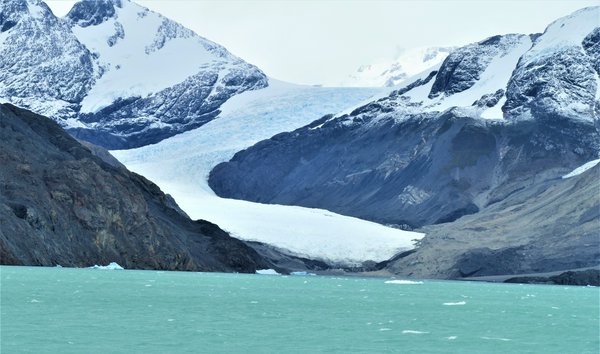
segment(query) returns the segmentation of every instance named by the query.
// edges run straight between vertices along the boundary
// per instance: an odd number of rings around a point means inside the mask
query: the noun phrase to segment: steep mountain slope
[[[0,243],[0,263],[16,265],[59,265],[83,267],[115,261],[127,268],[211,271],[253,272],[257,269],[268,267],[268,263],[242,242],[231,237],[217,226],[205,221],[193,221],[180,212],[174,201],[151,182],[122,168],[112,166],[94,155],[49,119],[4,103],[0,108]]]
[[[486,120],[486,113],[500,112],[499,105],[522,86],[513,87],[516,78],[548,35],[557,36],[551,25],[545,34],[536,39],[532,49],[529,36],[517,35],[498,36],[455,50],[438,69],[422,75],[410,84],[393,92],[388,96],[359,108],[347,115],[323,119],[291,133],[281,134],[236,154],[231,161],[218,166],[211,172],[209,184],[218,195],[260,202],[318,207],[381,222],[418,226],[451,221],[463,215],[476,212],[484,206],[528,185],[532,178],[554,178],[596,157],[600,148],[594,104],[588,97],[596,95],[597,73],[589,72],[588,86],[570,85],[567,93],[560,91],[573,79],[547,66],[539,66],[537,75],[531,75],[525,86],[549,85],[547,77],[552,76],[559,95],[572,95],[568,100],[534,98],[539,102],[546,102],[549,107],[518,116],[511,113],[505,119]],[[600,12],[599,7],[580,11],[560,21],[587,28],[580,32],[580,44],[597,23],[590,20]],[[582,55],[572,65],[590,69],[596,62],[579,46]],[[543,51],[544,55],[562,57],[564,50]],[[573,29],[565,24],[563,36],[571,38]],[[569,107],[577,107],[581,115],[573,119]],[[546,98],[545,90],[539,93]]]
[[[470,214],[497,215],[498,209],[488,209],[493,205],[513,206],[502,203],[514,195],[528,195],[544,201],[542,185],[553,186],[569,171],[598,157],[600,149],[597,58],[599,7],[583,9],[551,24],[544,34],[537,36],[513,35],[495,36],[453,51],[440,66],[410,79],[408,84],[379,99],[345,114],[325,117],[293,132],[279,134],[238,153],[228,162],[218,165],[210,172],[209,185],[219,196],[259,202],[317,207],[384,223],[396,224],[409,228],[448,223]],[[598,259],[597,254],[582,251],[584,244],[573,237],[565,241],[566,248],[545,243],[548,233],[562,233],[563,218],[548,213],[544,232],[531,232],[529,243],[545,247],[555,253],[569,248],[581,253],[586,262]],[[495,234],[493,239],[512,247],[510,238],[516,231]],[[588,225],[581,229],[576,222],[571,226],[578,237],[587,239]],[[506,231],[508,219],[499,217],[491,227]],[[550,268],[568,263],[553,256],[543,267]],[[455,265],[446,263],[442,276],[457,276],[448,270]],[[535,265],[528,263],[515,267],[524,270]],[[473,243],[458,247],[464,253]],[[411,265],[403,263],[406,273],[411,272]],[[500,264],[486,273],[500,271]],[[487,232],[473,232],[483,238]],[[578,208],[572,200],[567,206]],[[568,211],[564,215],[579,215]]]
[[[184,210],[193,218],[200,217],[214,221],[237,238],[262,242],[293,255],[316,259],[343,266],[356,266],[368,260],[383,261],[399,252],[413,248],[414,240],[422,238],[422,234],[398,230],[362,220],[343,216],[324,210],[276,205],[259,204],[236,200],[217,198],[206,183],[209,171],[216,165],[231,158],[236,152],[282,131],[293,130],[318,118],[327,112],[338,111],[371,99],[374,94],[381,94],[381,89],[327,88],[293,85],[271,80],[271,84],[267,89],[247,92],[230,99],[222,108],[223,112],[219,118],[197,129],[165,140],[157,144],[129,150],[113,151],[114,155],[129,168],[153,180],[164,190],[173,195]]]
[[[600,261],[600,167],[596,166],[582,174],[570,178],[540,182],[516,192],[500,202],[490,205],[477,214],[466,216],[453,223],[427,226],[423,230],[427,235],[415,253],[388,263],[388,270],[398,274],[417,277],[453,278],[474,276],[536,273],[596,266]]]
[[[423,47],[421,48],[414,48],[400,51],[392,60],[384,60],[370,64],[360,66],[355,73],[349,75],[347,79],[340,83],[341,86],[358,87],[390,87],[402,84],[405,80],[442,62],[455,47]]]
[[[267,87],[268,81],[264,74],[257,68],[232,55],[224,48],[199,36],[171,20],[127,0],[86,0],[76,3],[65,19],[57,19],[41,0],[12,0],[0,4],[3,24],[0,36],[0,65],[1,71],[0,101],[13,103],[53,118],[77,137],[109,148],[127,148],[147,145],[206,123],[218,115],[220,105],[233,96],[244,91]]]

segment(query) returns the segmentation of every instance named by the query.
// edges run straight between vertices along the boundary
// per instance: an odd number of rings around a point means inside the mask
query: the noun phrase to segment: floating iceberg
[[[389,280],[384,282],[387,284],[423,284],[423,282],[421,281],[402,280],[401,280]]]
[[[256,274],[265,275],[281,275],[278,272],[272,269],[262,269],[260,270],[256,270]]]
[[[124,270],[124,268],[117,263],[116,262],[112,262],[106,266],[103,266],[95,265],[91,267],[88,268],[92,269],[111,270]]]
[[[465,304],[467,303],[464,301],[460,301],[458,302],[449,302],[443,303],[443,305],[450,306],[466,305]]]

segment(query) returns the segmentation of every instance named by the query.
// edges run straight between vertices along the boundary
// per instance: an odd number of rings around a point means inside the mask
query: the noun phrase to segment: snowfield
[[[596,159],[588,162],[578,167],[566,175],[562,176],[562,179],[565,179],[573,177],[581,174],[594,167],[600,163],[600,159]]]
[[[262,204],[239,200],[219,198],[208,186],[207,179],[210,170],[220,162],[228,161],[236,152],[281,132],[294,130],[330,113],[335,113],[364,101],[389,89],[363,88],[327,88],[295,85],[271,80],[268,88],[243,93],[228,100],[222,107],[222,112],[218,118],[197,129],[178,135],[155,144],[132,150],[111,151],[114,155],[131,170],[148,178],[159,185],[163,191],[172,195],[183,210],[193,219],[205,219],[215,223],[239,239],[266,243],[291,254],[341,265],[357,265],[367,260],[380,261],[388,259],[399,252],[414,248],[414,241],[423,238],[423,234],[395,229],[356,218],[339,215],[326,210],[289,206]]]
[[[348,76],[345,80],[340,83],[340,86],[357,87],[393,87],[407,82],[407,79],[436,65],[441,64],[451,51],[455,49],[454,47],[417,47],[419,48],[401,49],[392,60],[387,59],[383,59],[367,65],[363,65],[358,68],[356,72]]]

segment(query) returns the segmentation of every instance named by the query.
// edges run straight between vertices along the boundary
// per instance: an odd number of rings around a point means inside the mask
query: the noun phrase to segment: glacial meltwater
[[[25,267],[0,267],[1,279],[0,329],[1,353],[485,353],[599,353],[599,289],[591,287],[501,284],[475,282],[423,281],[407,281],[400,279],[315,276],[287,276],[177,272]]]

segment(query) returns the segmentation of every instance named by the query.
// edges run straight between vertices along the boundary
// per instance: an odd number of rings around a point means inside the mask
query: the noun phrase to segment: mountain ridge
[[[83,0],[77,3],[64,18],[56,18],[46,4],[39,0],[13,0],[2,3],[0,9],[4,16],[0,39],[0,101],[12,103],[52,117],[74,136],[108,148],[130,148],[155,143],[168,137],[200,126],[218,116],[220,106],[231,97],[244,91],[267,87],[268,80],[262,71],[229,53],[225,48],[200,36],[163,16],[127,0],[105,1]]]

